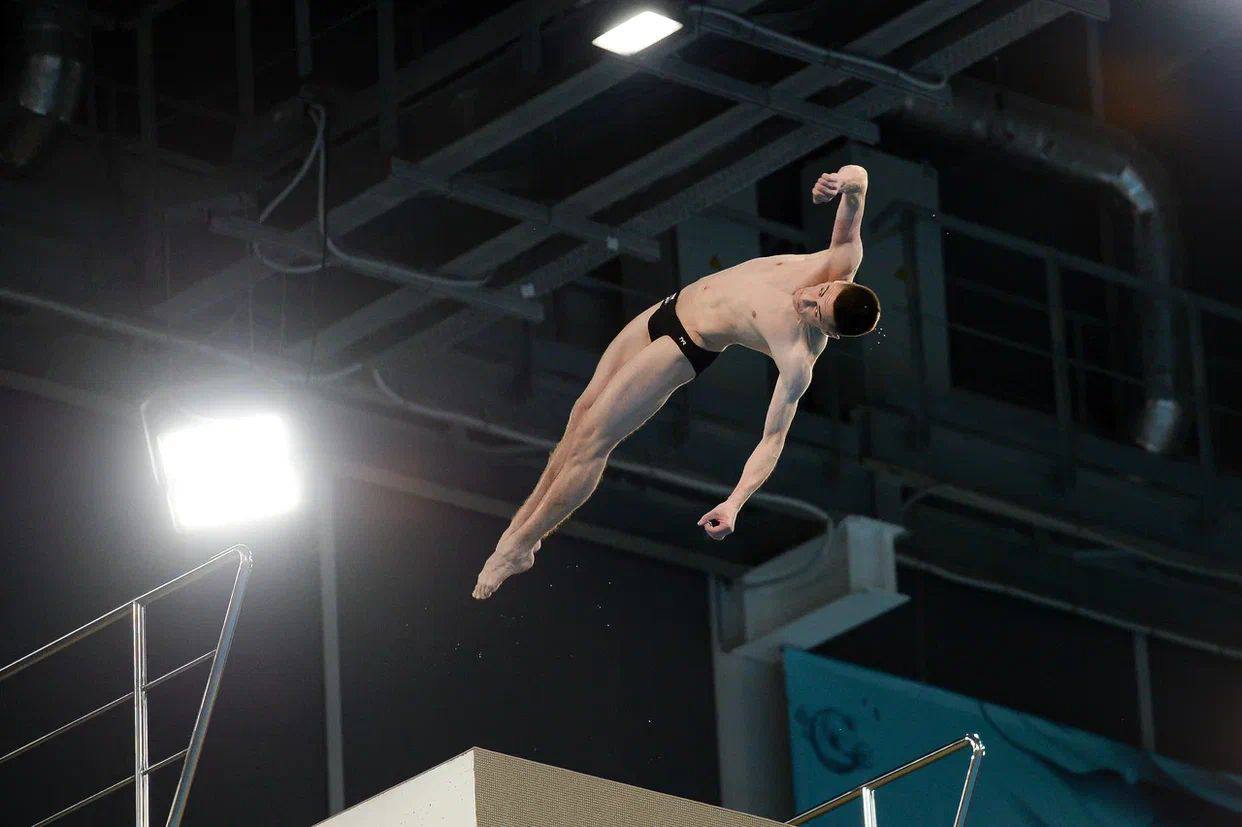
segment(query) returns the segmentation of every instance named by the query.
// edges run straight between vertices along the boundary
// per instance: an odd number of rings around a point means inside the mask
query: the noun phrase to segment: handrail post
[[[243,546],[237,546],[238,565],[224,620],[200,706],[182,768],[182,772],[169,811],[166,827],[179,827],[187,805],[189,792],[195,774],[213,709],[240,614],[241,605],[253,563],[251,552]]]
[[[133,669],[134,767],[135,803],[135,827],[150,827],[150,802],[148,769],[149,761],[149,726],[147,696],[147,667],[145,606],[136,599],[131,605]]]
[[[1060,452],[1057,475],[1059,483],[1067,489],[1073,485],[1075,477],[1075,441],[1065,324],[1065,313],[1060,266],[1050,257],[1045,259],[1045,268],[1050,331],[1053,358],[1055,402],[1060,442]]]
[[[874,790],[868,786],[863,786],[861,790],[861,795],[864,827],[878,827],[875,796]]]
[[[972,752],[955,820],[954,827],[963,827],[981,761],[985,754],[984,746],[978,734],[967,734],[960,739],[945,745],[904,765],[872,779],[859,786],[840,794],[796,815],[784,824],[791,825],[803,825],[858,798],[862,797],[865,817],[869,806],[873,820],[875,808],[874,799],[868,804],[868,797],[873,798],[875,790],[966,748],[970,748]],[[867,825],[873,825],[875,821],[869,821]]]
[[[971,800],[983,757],[986,755],[986,750],[978,734],[970,734],[965,737],[970,743],[972,752],[970,757],[953,827],[964,827]]]

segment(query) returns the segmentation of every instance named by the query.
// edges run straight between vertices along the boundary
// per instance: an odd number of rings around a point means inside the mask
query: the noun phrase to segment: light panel
[[[259,414],[227,419],[205,419],[158,436],[157,445],[168,500],[177,530],[186,531],[246,522],[288,512],[297,506],[301,499],[301,485],[294,462],[291,435],[284,421],[276,414]]]
[[[650,10],[646,10],[639,13],[601,35],[592,41],[596,46],[621,55],[632,55],[667,37],[682,28],[682,23]]]

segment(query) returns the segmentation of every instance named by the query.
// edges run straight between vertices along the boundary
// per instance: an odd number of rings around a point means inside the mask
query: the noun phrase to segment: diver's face
[[[803,320],[831,338],[840,338],[833,316],[833,304],[843,288],[844,282],[829,282],[806,289],[800,296],[798,310]]]

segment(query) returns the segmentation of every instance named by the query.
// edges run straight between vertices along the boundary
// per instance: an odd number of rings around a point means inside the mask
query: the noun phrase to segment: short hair
[[[878,322],[880,315],[880,302],[874,291],[863,285],[851,283],[845,285],[833,302],[832,312],[837,332],[842,336],[859,336],[871,332]]]

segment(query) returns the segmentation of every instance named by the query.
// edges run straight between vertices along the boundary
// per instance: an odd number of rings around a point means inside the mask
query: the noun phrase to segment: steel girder
[[[511,110],[420,161],[422,169],[441,177],[452,176],[590,99],[606,91],[640,70],[617,61],[600,61],[538,94]],[[155,308],[157,315],[173,320],[186,318],[244,291],[253,279],[266,277],[268,270],[257,260],[247,257],[215,274],[197,282]],[[329,211],[329,227],[340,237],[393,209],[419,193],[420,188],[405,180],[389,176]],[[746,11],[760,0],[735,0],[727,5]],[[317,224],[310,220],[295,232],[306,235],[314,234]],[[496,36],[491,23],[484,23],[489,35],[488,42]],[[677,45],[683,46],[694,40],[694,34],[680,39]],[[399,92],[410,87],[399,79],[396,84]],[[471,37],[473,30],[456,39],[455,44]],[[558,8],[560,4],[550,3],[548,8]],[[657,45],[655,53],[666,50]],[[369,103],[363,110],[371,112]]]
[[[839,131],[817,126],[803,126],[630,219],[621,226],[646,235],[657,235],[839,136]],[[950,76],[1075,9],[1054,0],[1031,0],[1016,5],[963,36],[956,36],[914,65],[914,70]],[[524,296],[545,294],[615,257],[616,252],[596,244],[583,244],[540,268],[507,289]],[[380,360],[447,347],[483,329],[493,317],[470,307],[450,315],[383,353]],[[886,112],[900,101],[889,91],[873,88],[838,106],[838,111],[857,117],[874,118]],[[1095,4],[1096,12],[1108,11],[1107,0]]]
[[[563,200],[555,209],[591,215],[624,199],[655,182],[689,166],[772,117],[775,113],[758,104],[740,104],[709,120]],[[394,291],[328,326],[317,336],[316,350],[325,355],[338,352],[407,317],[434,299],[416,286]],[[847,48],[860,55],[882,57],[980,4],[983,0],[927,0],[852,42]],[[505,231],[445,264],[443,270],[474,279],[556,235],[556,231],[545,224],[525,222]],[[801,70],[772,86],[771,94],[802,99],[849,79],[846,75],[829,68],[814,66]],[[293,352],[305,355],[310,346],[304,344]]]

